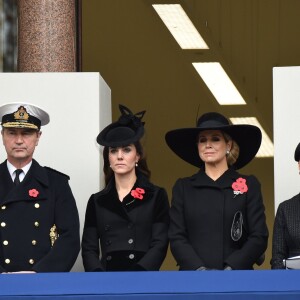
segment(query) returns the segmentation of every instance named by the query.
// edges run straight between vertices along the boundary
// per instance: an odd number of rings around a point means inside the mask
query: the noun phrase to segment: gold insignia
[[[20,106],[16,112],[15,111],[14,116],[15,120],[19,120],[26,121],[29,119],[29,115],[24,107],[25,106]]]
[[[59,234],[57,232],[57,228],[55,224],[50,228],[50,233],[49,235],[51,243],[51,247],[52,247],[59,236]]]

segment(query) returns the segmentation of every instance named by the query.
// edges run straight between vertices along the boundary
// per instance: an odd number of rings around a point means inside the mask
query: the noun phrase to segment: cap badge
[[[29,119],[29,115],[24,107],[25,106],[20,106],[16,112],[15,111],[14,116],[15,120],[19,120],[26,121]]]

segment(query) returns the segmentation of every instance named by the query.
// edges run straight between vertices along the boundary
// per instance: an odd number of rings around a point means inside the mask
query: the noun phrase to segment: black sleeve
[[[84,268],[86,272],[104,271],[104,268],[99,258],[100,253],[99,240],[96,218],[95,203],[95,199],[93,195],[89,199],[87,206],[85,217],[85,222],[83,231],[82,242],[82,255]]]
[[[274,223],[273,232],[272,251],[271,268],[274,269],[284,269],[283,259],[287,258],[288,252],[288,248],[286,243],[285,234],[285,220],[284,215],[283,208],[282,204],[280,204],[277,211]]]

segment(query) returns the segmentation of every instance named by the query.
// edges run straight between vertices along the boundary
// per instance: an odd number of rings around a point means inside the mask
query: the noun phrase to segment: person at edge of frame
[[[300,194],[297,194],[290,199],[286,200],[279,204],[276,214],[273,229],[272,251],[271,266],[272,269],[284,269],[288,268],[287,263],[289,258],[292,258],[293,268],[300,269],[300,256],[296,259],[294,258],[300,255],[300,230],[299,226],[300,222]],[[294,159],[297,163],[299,172],[300,175],[300,142],[296,148],[294,154]]]

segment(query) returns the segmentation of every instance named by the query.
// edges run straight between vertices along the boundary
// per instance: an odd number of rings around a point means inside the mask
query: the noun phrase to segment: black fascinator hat
[[[121,115],[117,121],[112,123],[106,127],[101,131],[97,137],[97,143],[103,146],[115,147],[119,147],[128,145],[136,142],[143,136],[144,132],[144,124],[146,123],[141,121],[146,111],[144,111],[134,114],[126,107],[120,104],[119,107]]]
[[[206,130],[219,130],[228,134],[238,145],[240,150],[238,158],[232,167],[235,169],[239,169],[243,167],[253,159],[260,147],[262,136],[260,129],[256,126],[243,124],[237,125],[230,124],[227,118],[216,112],[210,112],[203,115],[198,119],[196,128],[184,128],[172,130],[166,133],[165,139],[170,149],[182,159],[195,166],[200,168],[204,166],[203,162],[199,157],[197,145],[197,139],[200,132]]]

